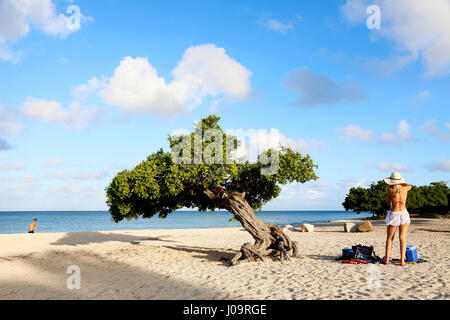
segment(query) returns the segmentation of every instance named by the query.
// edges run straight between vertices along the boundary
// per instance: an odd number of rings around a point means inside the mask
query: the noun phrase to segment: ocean
[[[241,227],[239,222],[230,222],[229,219],[233,217],[231,213],[224,211],[208,212],[186,211],[177,211],[172,213],[165,219],[161,219],[156,216],[149,219],[140,218],[136,220],[129,221],[125,220],[118,223],[113,222],[108,211],[56,211],[10,212],[0,212],[0,234],[26,233],[29,225],[34,219],[38,219],[37,227],[38,231],[43,233],[54,232],[104,231],[117,230],[165,229],[217,228],[236,227]],[[370,213],[357,214],[353,212],[337,211],[262,211],[256,213],[257,217],[266,222],[271,222],[280,225],[324,222],[337,220],[370,217]]]

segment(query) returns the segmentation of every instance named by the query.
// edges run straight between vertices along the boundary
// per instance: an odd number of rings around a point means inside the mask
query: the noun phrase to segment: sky
[[[317,165],[318,181],[284,186],[279,197],[265,206],[263,210],[343,210],[342,203],[350,187],[369,185],[399,170],[410,184],[424,185],[434,181],[450,181],[450,0],[421,0],[233,1],[15,0],[0,0],[0,211],[54,210],[106,210],[105,188],[118,171],[135,166],[160,148],[170,150],[166,135],[185,130],[192,130],[194,123],[211,114],[219,115],[222,129],[267,133],[261,143],[269,143],[268,134],[275,128],[280,134],[280,141],[303,154],[309,154]]]

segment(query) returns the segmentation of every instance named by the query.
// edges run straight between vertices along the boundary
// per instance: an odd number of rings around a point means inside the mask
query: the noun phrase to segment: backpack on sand
[[[352,247],[354,254],[353,258],[351,260],[362,263],[373,263],[381,261],[381,258],[376,255],[373,246],[363,246],[359,244],[360,245],[354,246]]]

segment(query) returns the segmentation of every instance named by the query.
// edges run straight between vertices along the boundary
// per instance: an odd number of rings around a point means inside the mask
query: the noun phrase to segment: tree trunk
[[[235,265],[244,260],[251,261],[255,261],[259,260],[264,261],[264,257],[271,256],[279,256],[280,260],[289,260],[289,254],[293,257],[298,257],[298,248],[297,243],[293,241],[284,233],[280,227],[272,223],[264,223],[256,217],[254,211],[241,194],[235,193],[227,194],[226,201],[227,209],[231,210],[235,217],[252,236],[255,240],[255,244],[246,243],[242,246],[240,251],[231,261],[231,265]]]

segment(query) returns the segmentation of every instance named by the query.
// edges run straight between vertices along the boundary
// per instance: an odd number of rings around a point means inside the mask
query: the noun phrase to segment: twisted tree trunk
[[[257,218],[253,210],[244,198],[243,194],[234,192],[228,194],[222,198],[228,210],[232,211],[237,220],[241,223],[245,230],[249,232],[255,240],[255,244],[246,243],[242,246],[240,251],[231,261],[231,265],[235,265],[242,261],[255,261],[259,260],[264,261],[264,257],[271,256],[279,256],[280,260],[290,260],[290,255],[293,257],[298,257],[298,248],[297,243],[293,241],[284,233],[280,227],[272,223],[264,223]]]

